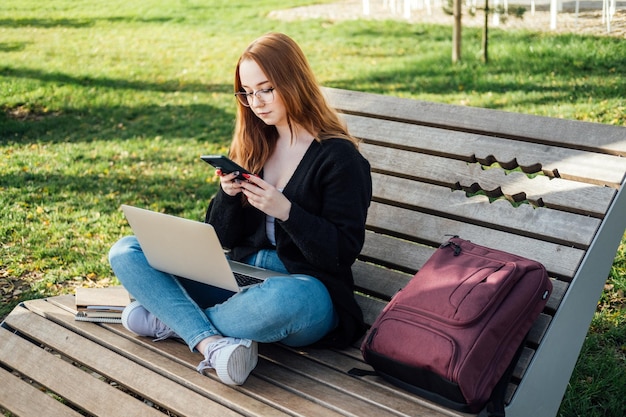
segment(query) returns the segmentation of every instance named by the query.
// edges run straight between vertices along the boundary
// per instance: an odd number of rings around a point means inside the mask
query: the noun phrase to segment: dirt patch
[[[45,107],[39,106],[34,107],[29,105],[18,105],[12,108],[6,107],[4,110],[8,117],[20,121],[38,121],[48,117],[53,117],[58,116],[62,113],[59,111],[51,111]]]
[[[2,268],[0,268],[0,306],[2,307],[0,315],[0,322],[5,318],[9,308],[26,299],[33,298],[32,288],[31,284],[42,278],[42,274],[39,272],[34,272],[18,277],[13,276],[13,274]]]
[[[597,2],[598,9],[581,10],[577,15],[571,6],[558,14],[556,29],[550,29],[550,13],[545,6],[538,6],[533,15],[529,6],[524,6],[526,10],[522,19],[511,16],[501,16],[501,21],[498,26],[490,19],[490,28],[515,29],[523,29],[556,33],[578,33],[588,35],[617,37],[626,39],[626,11],[620,1],[617,10],[610,23],[610,32],[607,31],[607,25],[602,18],[602,2]],[[281,20],[311,19],[315,18],[336,21],[359,19],[373,19],[377,20],[392,19],[414,23],[425,23],[453,25],[453,17],[443,11],[440,1],[429,9],[425,7],[413,9],[409,18],[405,17],[402,10],[393,10],[389,7],[385,7],[383,3],[391,4],[394,2],[370,1],[370,11],[369,15],[364,14],[362,0],[345,0],[337,3],[299,7],[271,12],[270,17]],[[466,27],[482,27],[484,23],[484,13],[480,9],[473,17],[464,8],[462,20],[462,25]],[[395,2],[401,6],[403,2]]]
[[[16,278],[10,276],[4,271],[0,271],[0,287],[1,303],[4,305],[19,300],[25,293],[30,291],[31,285],[30,286],[31,279]]]

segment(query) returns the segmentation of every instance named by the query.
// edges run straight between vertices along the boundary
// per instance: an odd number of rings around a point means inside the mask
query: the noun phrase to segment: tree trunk
[[[483,62],[486,63],[488,62],[488,27],[489,5],[489,0],[485,0],[485,5],[484,14],[485,12],[484,23],[482,41],[482,54]]]
[[[453,38],[452,61],[454,63],[458,63],[461,59],[461,10],[462,4],[461,0],[453,0],[453,14],[454,18],[453,31]]]

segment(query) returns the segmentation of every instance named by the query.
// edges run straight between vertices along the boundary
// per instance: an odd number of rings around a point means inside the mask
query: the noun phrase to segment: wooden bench
[[[534,328],[509,386],[507,416],[555,416],[567,385],[626,224],[626,128],[409,100],[326,88],[331,103],[343,113],[352,133],[363,139],[362,150],[373,166],[374,198],[369,212],[366,244],[354,268],[359,301],[370,324],[391,296],[409,280],[447,235],[455,234],[480,244],[496,247],[538,260],[546,266],[554,283],[554,294]],[[354,367],[367,369],[357,348],[341,351],[287,348],[278,344],[260,346],[260,363],[243,387],[230,387],[194,371],[201,355],[189,352],[187,346],[172,340],[154,343],[147,338],[135,337],[120,326],[78,322],[57,304],[73,304],[72,295],[26,302],[8,315],[0,330],[0,407],[18,415],[78,415],[77,410],[90,415],[261,416],[456,416],[460,414],[432,404],[372,376],[354,377],[347,373]]]

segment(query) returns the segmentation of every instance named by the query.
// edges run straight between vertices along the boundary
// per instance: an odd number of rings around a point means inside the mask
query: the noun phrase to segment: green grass
[[[231,92],[234,64],[240,52],[252,39],[270,30],[284,31],[301,43],[322,85],[436,101],[626,126],[626,42],[620,39],[491,30],[489,66],[480,62],[480,29],[464,29],[463,63],[451,66],[451,27],[364,20],[345,22],[309,20],[287,23],[267,18],[268,11],[287,7],[285,1],[188,0],[98,1],[88,0],[10,0],[0,4],[0,286],[5,304],[0,307],[0,318],[21,300],[72,291],[74,285],[106,285],[116,282],[105,258],[112,243],[130,231],[118,208],[121,203],[136,204],[199,220],[217,185],[212,169],[198,160],[199,154],[226,152],[232,131],[235,107]],[[621,416],[626,406],[626,327],[625,321],[626,256],[623,244],[617,255],[611,274],[560,412],[562,416]],[[312,4],[307,0],[292,0],[290,6]]]

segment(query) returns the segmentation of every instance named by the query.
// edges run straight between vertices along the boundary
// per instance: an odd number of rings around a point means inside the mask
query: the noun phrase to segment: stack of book
[[[127,290],[121,286],[111,286],[113,287],[95,288],[88,288],[82,287],[76,288],[75,296],[76,308],[75,319],[81,321],[112,323],[121,323],[121,318],[123,310],[132,300]]]

